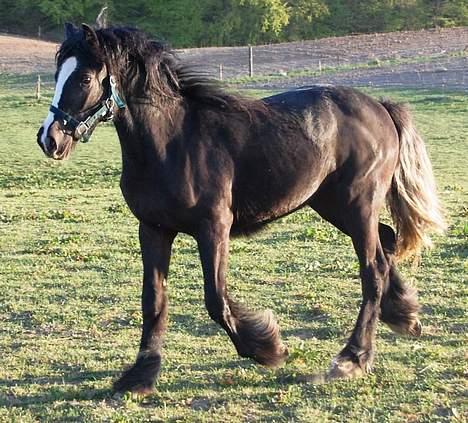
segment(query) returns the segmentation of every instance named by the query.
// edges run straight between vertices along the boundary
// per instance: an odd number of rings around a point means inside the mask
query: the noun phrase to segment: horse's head
[[[55,93],[47,117],[38,132],[37,137],[38,143],[46,155],[54,159],[59,160],[67,158],[78,141],[88,141],[93,131],[99,122],[112,119],[116,107],[123,108],[124,104],[118,95],[114,78],[110,75],[103,51],[97,33],[90,27],[84,24],[80,30],[67,23],[66,28],[66,38],[57,55],[57,69],[55,77],[56,82]]]

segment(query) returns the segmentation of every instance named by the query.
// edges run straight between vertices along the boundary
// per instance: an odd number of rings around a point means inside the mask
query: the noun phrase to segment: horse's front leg
[[[287,356],[287,350],[281,342],[278,325],[270,310],[259,313],[252,312],[229,298],[226,286],[226,275],[229,245],[229,235],[232,222],[232,213],[226,212],[215,218],[203,222],[197,235],[197,239],[204,275],[204,282],[205,303],[210,317],[223,327],[233,342],[239,355],[243,357],[249,357],[261,364],[269,366],[275,366],[281,364]]]
[[[130,391],[144,394],[151,392],[160,370],[162,337],[166,327],[167,309],[166,280],[168,272],[172,243],[175,237],[176,233],[159,228],[152,228],[140,222],[139,236],[144,270],[142,298],[142,305],[143,321],[140,348],[135,364],[123,374],[119,380],[114,383],[114,390],[120,392]]]

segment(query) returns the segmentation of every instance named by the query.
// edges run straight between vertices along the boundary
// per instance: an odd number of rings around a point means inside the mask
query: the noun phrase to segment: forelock
[[[76,57],[79,63],[87,62],[92,66],[100,66],[105,62],[103,52],[90,47],[86,40],[84,38],[83,31],[77,31],[74,35],[66,39],[62,44],[56,54],[56,63],[58,68],[70,57]]]

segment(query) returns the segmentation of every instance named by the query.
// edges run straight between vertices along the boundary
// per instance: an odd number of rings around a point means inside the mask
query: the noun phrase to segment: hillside
[[[468,27],[461,28],[400,32],[381,34],[371,34],[329,38],[299,42],[254,46],[255,75],[282,75],[293,72],[294,78],[275,78],[274,81],[256,80],[252,83],[245,83],[250,87],[282,88],[318,82],[325,83],[339,83],[361,85],[385,85],[414,86],[420,84],[440,85],[458,88],[468,87]],[[51,74],[54,70],[54,58],[57,47],[54,43],[15,37],[0,35],[0,73],[31,74]],[[214,75],[218,75],[219,65],[223,65],[225,78],[238,78],[248,75],[248,49],[244,47],[218,47],[210,48],[177,50],[181,57]],[[318,76],[300,75],[301,71],[309,71],[318,70],[320,65],[324,69],[328,67],[338,68],[339,72]],[[368,69],[369,64],[377,64],[372,68]]]

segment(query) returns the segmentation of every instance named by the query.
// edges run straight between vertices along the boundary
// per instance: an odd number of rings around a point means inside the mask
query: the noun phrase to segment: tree
[[[460,25],[468,25],[468,4],[466,0],[423,0],[421,6],[426,8],[428,12],[429,24],[428,26],[433,26],[450,27]]]
[[[47,37],[58,40],[62,38],[64,22],[69,21],[79,24],[83,22],[93,23],[103,4],[109,5],[109,23],[135,26],[161,38],[168,40],[176,47],[219,45],[239,45],[285,41],[346,34],[422,28],[426,27],[468,25],[468,0],[195,0],[79,0],[1,0],[0,15],[0,30],[36,35],[39,25]]]
[[[173,0],[169,1],[163,0],[139,0],[126,3],[115,1],[112,7],[112,17],[114,21],[119,21],[123,23],[134,25],[159,37],[168,40],[175,46],[181,47],[197,45],[199,42],[199,38],[203,32],[202,14],[207,2],[202,0],[191,2],[184,0]]]
[[[313,38],[319,36],[320,33],[316,25],[324,17],[329,16],[330,12],[328,6],[324,0],[293,0],[289,2],[290,16],[290,22],[285,31],[285,38],[289,40],[295,40]]]
[[[44,16],[45,16],[54,24],[58,26],[63,24],[68,21],[89,21],[93,22],[102,6],[103,1],[97,0],[83,0],[79,1],[61,0],[39,0],[35,2],[38,8]]]
[[[205,24],[205,33],[211,44],[220,45],[252,44],[256,43],[277,41],[281,40],[283,31],[289,21],[289,9],[287,3],[282,0],[211,0],[209,6],[205,8],[203,15],[203,21]]]

